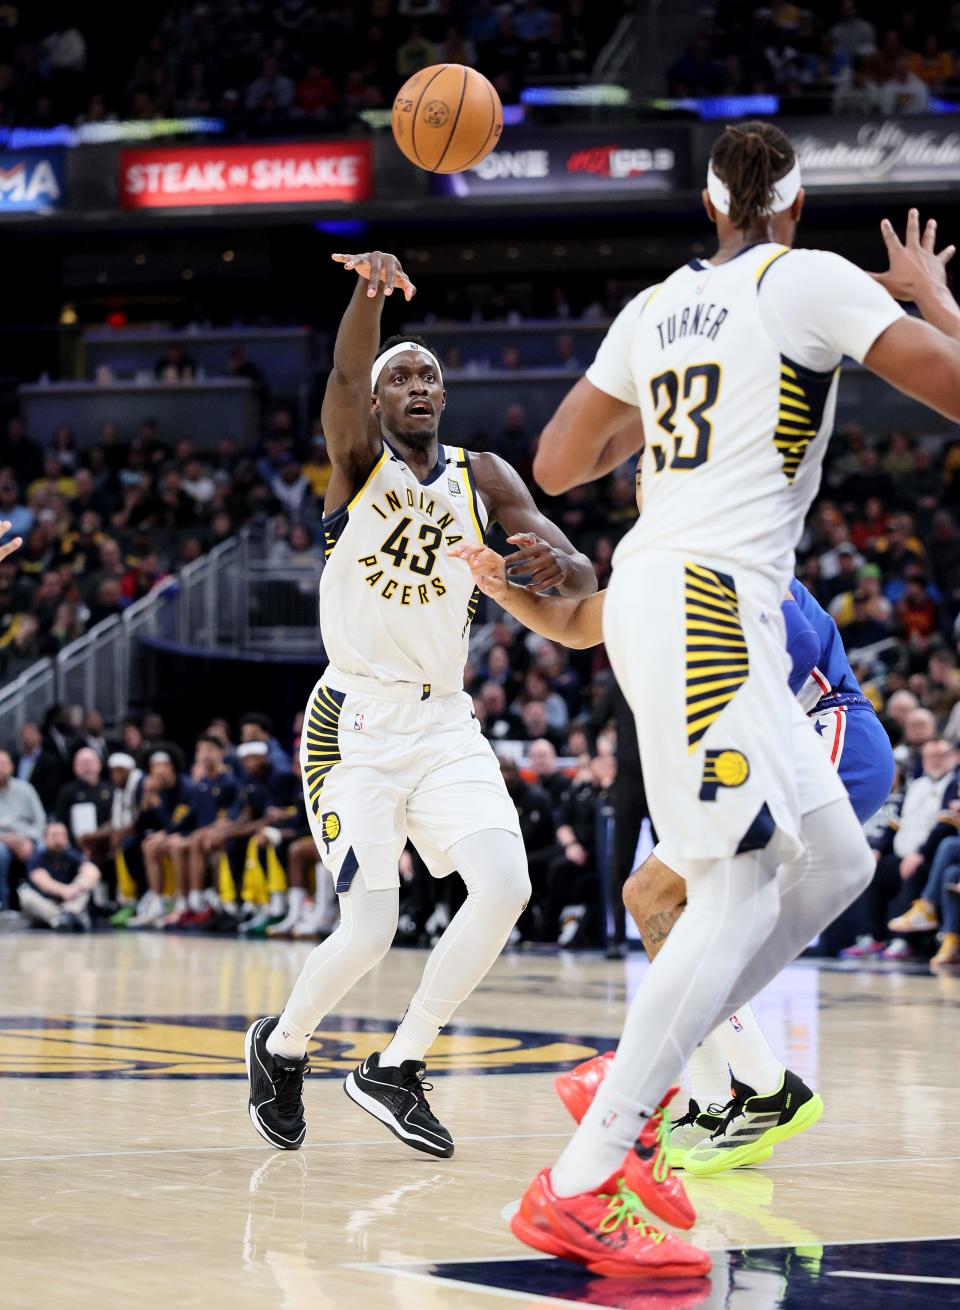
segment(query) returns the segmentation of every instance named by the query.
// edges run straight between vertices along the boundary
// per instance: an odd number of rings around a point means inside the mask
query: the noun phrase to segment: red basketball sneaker
[[[514,1235],[525,1244],[551,1255],[581,1263],[595,1274],[649,1278],[690,1278],[707,1274],[711,1267],[710,1256],[680,1238],[657,1229],[649,1221],[635,1192],[616,1173],[594,1191],[560,1199],[552,1192],[549,1169],[543,1169],[528,1187],[510,1224]]]
[[[595,1097],[597,1089],[607,1075],[616,1052],[610,1051],[596,1056],[557,1076],[555,1080],[555,1088],[560,1098],[576,1122],[580,1122]]]
[[[667,1106],[679,1089],[675,1086],[669,1089],[653,1117],[648,1120],[634,1146],[627,1154],[624,1164],[624,1178],[627,1186],[635,1192],[646,1207],[661,1220],[681,1229],[691,1229],[696,1218],[694,1209],[679,1178],[672,1172],[669,1162],[671,1123]]]

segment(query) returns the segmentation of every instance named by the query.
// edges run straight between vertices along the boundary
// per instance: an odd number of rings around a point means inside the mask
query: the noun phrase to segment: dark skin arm
[[[643,424],[637,409],[597,388],[585,378],[581,378],[567,395],[543,431],[533,465],[534,476],[539,486],[550,495],[559,495],[574,487],[600,478],[611,472],[644,446]]]
[[[328,379],[321,412],[322,423],[332,467],[332,472],[324,509],[330,512],[349,500],[365,480],[381,452],[381,439],[377,425],[372,421],[370,372],[379,346],[381,316],[385,297],[400,288],[408,302],[416,292],[394,255],[379,251],[353,255],[334,254],[331,258],[358,274],[353,294],[339,326],[334,348],[333,366]]]
[[[597,591],[597,579],[590,560],[575,549],[565,534],[541,513],[534,502],[529,490],[517,472],[500,457],[491,453],[470,455],[478,488],[491,520],[495,519],[508,535],[509,541],[522,547],[506,561],[507,571],[511,573],[530,573],[530,587],[539,592],[555,587],[566,597],[576,598],[590,595]]]

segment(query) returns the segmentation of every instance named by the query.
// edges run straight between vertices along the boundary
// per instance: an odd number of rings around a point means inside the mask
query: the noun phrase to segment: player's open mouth
[[[433,407],[428,402],[422,401],[417,401],[410,404],[406,409],[405,413],[410,416],[433,416]]]

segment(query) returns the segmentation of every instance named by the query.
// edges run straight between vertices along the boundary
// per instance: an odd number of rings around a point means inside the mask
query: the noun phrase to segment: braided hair
[[[776,126],[760,120],[751,120],[737,125],[728,125],[714,146],[711,155],[713,169],[724,183],[730,194],[730,220],[736,229],[747,230],[766,214],[772,201],[774,185],[791,170],[795,162],[795,152],[787,136]]]

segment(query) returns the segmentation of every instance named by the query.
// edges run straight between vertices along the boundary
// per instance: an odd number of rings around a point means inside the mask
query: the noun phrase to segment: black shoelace
[[[419,1104],[427,1111],[432,1114],[425,1092],[434,1090],[434,1085],[425,1080],[425,1067],[421,1066],[418,1070],[407,1075],[403,1078],[401,1085],[404,1089],[410,1091],[416,1098]]]
[[[712,1140],[725,1135],[733,1120],[745,1114],[745,1101],[734,1097],[722,1107],[718,1106],[709,1106],[710,1112],[716,1111],[722,1118],[720,1125],[711,1135]]]
[[[701,1112],[695,1100],[691,1098],[689,1102],[687,1113],[672,1124],[674,1128],[689,1126],[695,1123]]]
[[[309,1063],[305,1059],[294,1064],[277,1065],[274,1080],[274,1085],[276,1093],[275,1104],[278,1114],[285,1119],[299,1114],[304,1076],[310,1072]]]

